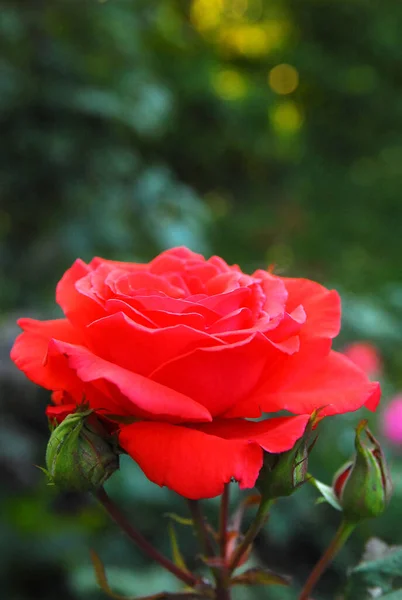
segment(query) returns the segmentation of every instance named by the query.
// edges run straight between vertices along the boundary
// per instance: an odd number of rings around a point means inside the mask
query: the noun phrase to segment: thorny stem
[[[344,544],[350,535],[356,527],[356,523],[350,522],[344,520],[339,527],[337,532],[327,549],[315,566],[308,578],[299,597],[299,600],[308,600],[313,589],[320,578],[330,563]]]
[[[122,513],[118,507],[107,494],[104,488],[100,488],[94,495],[107,511],[109,515],[138,547],[152,559],[160,564],[166,569],[187,585],[193,588],[199,583],[198,579],[193,575],[177,566],[169,559],[163,555],[147,541],[145,537],[133,527]]]
[[[243,539],[234,552],[229,565],[229,573],[232,573],[236,568],[240,562],[243,556],[265,523],[270,508],[274,501],[270,499],[266,500],[262,499],[255,517]]]
[[[192,500],[188,499],[188,504],[192,518],[199,542],[201,546],[202,550],[207,558],[214,556],[214,552],[206,525],[206,522],[203,514],[202,513],[200,504],[198,500]]]
[[[205,519],[202,513],[199,501],[195,500],[187,500],[192,517],[194,525],[202,550],[207,558],[214,558],[215,554],[211,542],[207,528]],[[216,582],[216,594],[215,596],[216,600],[230,600],[231,598],[230,590],[228,586],[227,575],[223,562],[220,567],[216,566],[210,566],[211,570]],[[225,532],[225,540],[226,538],[226,530]]]

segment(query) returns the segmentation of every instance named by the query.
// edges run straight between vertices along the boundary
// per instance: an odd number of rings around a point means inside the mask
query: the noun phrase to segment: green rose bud
[[[311,419],[302,438],[299,439],[291,450],[278,454],[271,454],[264,451],[264,460],[263,465],[256,483],[256,486],[264,499],[273,499],[284,496],[289,496],[306,481],[308,465],[308,455],[312,448],[309,444],[309,440],[312,428],[315,422],[316,414]]]
[[[65,490],[71,490],[84,492],[94,491],[103,485],[106,480],[119,468],[119,458],[111,437],[91,410],[80,410],[69,415],[52,431],[46,452],[46,460],[47,472],[50,482]]]
[[[384,511],[390,499],[392,492],[392,484],[388,467],[382,450],[379,444],[367,427],[367,421],[360,422],[356,429],[355,445],[356,453],[354,460],[344,465],[335,476],[333,484],[334,491],[343,509],[345,518],[350,522],[357,522],[363,519],[377,517]],[[364,431],[369,443],[361,439]]]

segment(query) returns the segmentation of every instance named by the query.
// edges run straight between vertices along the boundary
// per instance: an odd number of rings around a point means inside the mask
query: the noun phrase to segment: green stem
[[[256,515],[242,541],[237,547],[230,562],[229,569],[229,573],[232,573],[236,568],[240,562],[243,556],[265,523],[269,510],[273,503],[272,499],[262,499]]]
[[[193,588],[199,583],[198,579],[193,575],[177,566],[169,559],[163,555],[147,541],[145,537],[132,526],[117,506],[111,499],[103,488],[100,488],[94,495],[107,511],[109,515],[134,543],[138,545],[144,553],[148,555],[151,559],[157,562],[187,585]]]
[[[309,600],[311,592],[330,563],[345,543],[348,538],[356,527],[356,523],[350,522],[344,520],[341,523],[333,539],[327,549],[313,569],[308,578],[299,597],[299,600]]]

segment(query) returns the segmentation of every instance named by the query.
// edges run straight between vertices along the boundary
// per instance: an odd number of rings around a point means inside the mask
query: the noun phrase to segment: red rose
[[[64,416],[85,399],[101,416],[125,416],[119,432],[120,444],[139,465],[148,478],[161,486],[165,485],[186,497],[195,499],[220,495],[225,483],[234,478],[243,489],[253,487],[262,464],[263,450],[274,453],[288,451],[302,435],[310,415],[315,409],[323,407],[320,416],[354,411],[364,405],[373,410],[379,404],[379,384],[369,382],[365,374],[342,354],[331,351],[331,338],[338,334],[340,319],[339,295],[309,280],[284,278],[259,270],[249,277],[236,266],[228,266],[221,258],[213,257],[207,260],[184,247],[164,252],[147,264],[122,263],[95,258],[88,265],[78,259],[57,285],[56,299],[67,318],[45,322],[23,318],[18,322],[24,331],[15,342],[11,355],[16,364],[30,379],[53,392],[54,407],[48,413]],[[247,420],[285,409],[296,416],[269,418],[258,422]]]

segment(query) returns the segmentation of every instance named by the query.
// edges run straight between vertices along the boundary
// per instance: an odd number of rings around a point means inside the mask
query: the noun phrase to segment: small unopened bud
[[[356,453],[353,461],[346,463],[336,474],[333,483],[333,489],[342,507],[346,519],[351,522],[357,522],[363,519],[377,517],[384,511],[390,499],[392,492],[392,484],[388,467],[381,446],[371,433],[367,427],[367,421],[361,421],[356,430],[355,445]],[[364,431],[369,443],[361,438]]]
[[[46,460],[47,472],[50,482],[64,489],[84,492],[97,490],[119,467],[119,459],[111,437],[91,410],[80,410],[69,415],[52,431],[46,452]]]
[[[273,499],[284,496],[289,496],[306,481],[308,465],[308,456],[312,446],[308,444],[310,439],[312,420],[308,425],[303,437],[299,439],[291,450],[278,454],[271,454],[264,451],[264,460],[263,465],[256,483],[256,486],[264,499]]]

